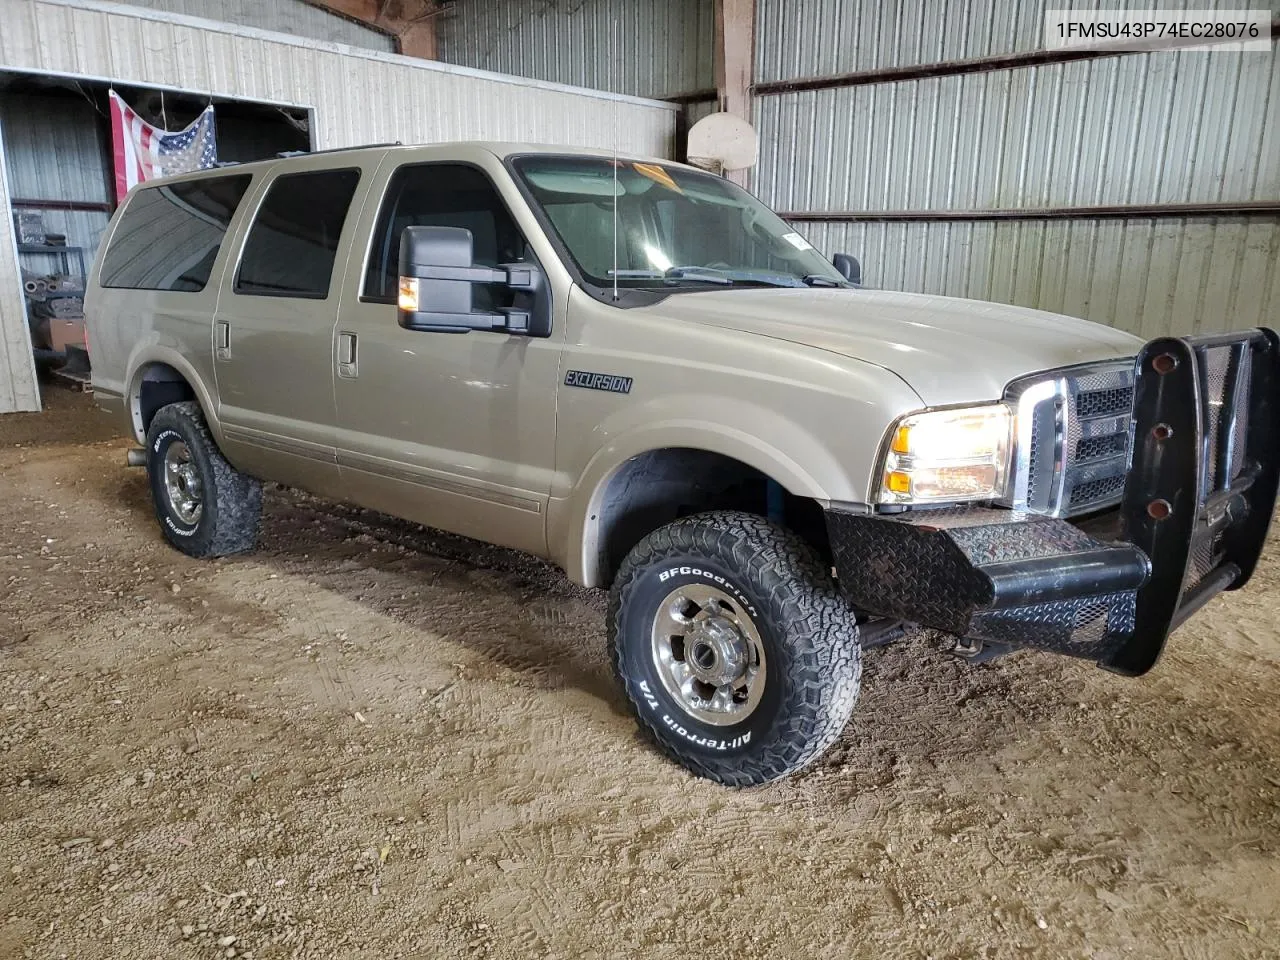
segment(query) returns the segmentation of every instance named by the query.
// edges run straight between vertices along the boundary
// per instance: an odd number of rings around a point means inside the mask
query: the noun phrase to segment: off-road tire
[[[258,480],[234,470],[219,451],[210,433],[198,403],[187,401],[165,405],[155,415],[147,432],[147,469],[155,511],[162,532],[168,542],[182,552],[196,558],[213,558],[252,550],[255,544],[262,503],[262,487]],[[195,524],[185,523],[170,505],[164,482],[164,461],[168,447],[179,440],[186,445],[201,482],[202,492],[201,514]]]
[[[782,778],[813,762],[842,732],[857,700],[861,667],[857,629],[853,612],[840,595],[816,552],[799,537],[757,515],[734,512],[715,512],[687,517],[656,530],[634,547],[622,564],[611,591],[607,618],[608,640],[613,667],[641,727],[669,757],[699,775],[732,786],[753,786]],[[653,619],[664,598],[682,583],[710,584],[745,603],[766,655],[765,689],[755,709],[739,724],[718,727],[693,718],[662,685],[651,649]]]

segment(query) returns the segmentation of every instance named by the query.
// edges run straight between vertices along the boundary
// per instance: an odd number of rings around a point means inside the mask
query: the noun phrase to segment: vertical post
[[[719,109],[736,115],[749,122],[753,119],[751,92],[754,64],[755,0],[715,0],[715,76]],[[741,170],[726,173],[727,178],[740,185],[746,185],[747,171]]]
[[[41,402],[29,328],[18,254],[16,230],[11,211],[9,185],[6,167],[3,131],[0,128],[0,413],[41,410]]]

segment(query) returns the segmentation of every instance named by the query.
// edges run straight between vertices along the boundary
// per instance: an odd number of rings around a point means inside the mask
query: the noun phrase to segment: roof
[[[614,155],[610,150],[549,144],[533,144],[516,142],[476,140],[410,144],[371,144],[308,152],[293,153],[246,163],[234,163],[205,170],[147,181],[148,184],[188,179],[209,175],[244,171],[251,172],[257,168],[295,158],[322,156],[338,157],[365,152],[392,150],[408,152],[431,148],[456,148],[463,147],[484,150],[502,159],[515,155],[530,154],[564,155],[609,158]],[[626,154],[626,159],[685,166],[670,160]]]
[[[614,151],[600,148],[589,148],[550,144],[537,144],[503,141],[460,141],[455,143],[441,144],[426,144],[417,146],[470,146],[488,150],[502,159],[512,155],[529,154],[547,154],[593,156],[606,158],[614,156]],[[674,162],[661,158],[626,155],[629,159],[648,160],[661,163]]]

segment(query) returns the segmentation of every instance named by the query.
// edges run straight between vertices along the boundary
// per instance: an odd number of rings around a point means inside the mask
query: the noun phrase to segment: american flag
[[[213,167],[216,163],[216,144],[214,110],[212,105],[208,106],[197,119],[181,131],[171,133],[147,123],[114,91],[109,92],[117,202],[122,202],[129,189],[141,181]]]

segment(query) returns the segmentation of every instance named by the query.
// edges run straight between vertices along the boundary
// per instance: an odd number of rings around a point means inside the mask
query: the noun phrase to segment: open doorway
[[[86,276],[116,203],[108,93],[113,89],[145,121],[173,132],[188,126],[211,102],[215,111],[217,161],[221,164],[249,162],[312,148],[311,116],[306,108],[78,78],[0,71],[0,133],[6,161],[10,209],[3,212],[15,226],[23,300],[37,366],[87,381],[88,367],[82,306]]]

